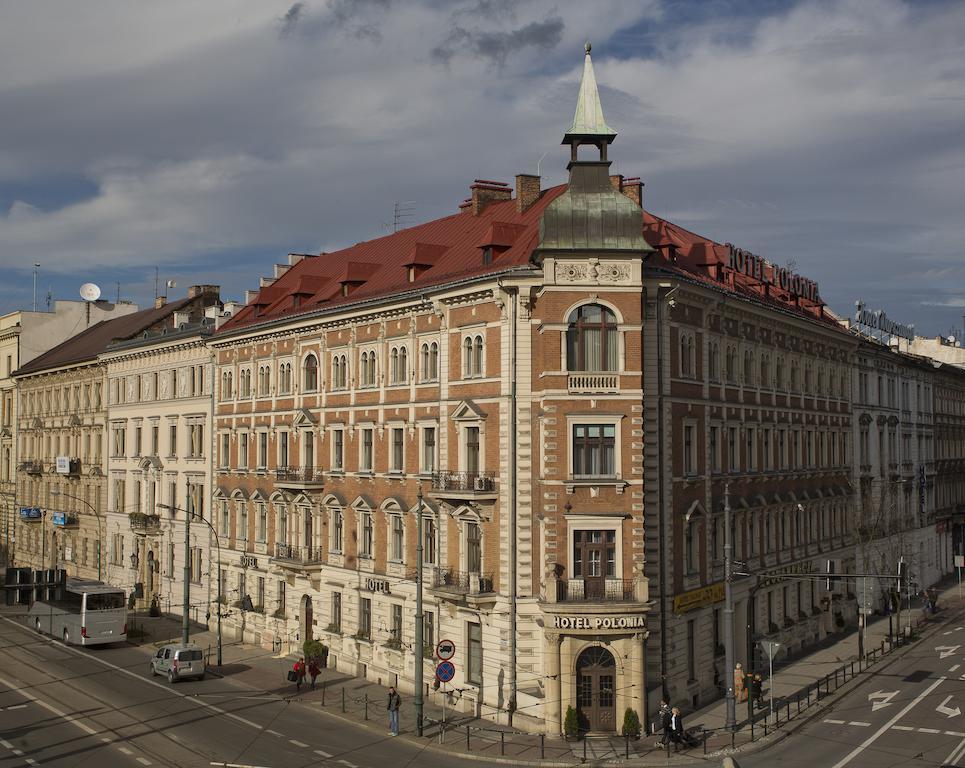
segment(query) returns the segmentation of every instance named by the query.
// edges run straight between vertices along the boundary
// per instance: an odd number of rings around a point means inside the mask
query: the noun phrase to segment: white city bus
[[[127,612],[124,590],[97,581],[68,578],[56,598],[33,601],[28,612],[29,620],[37,631],[61,638],[66,643],[81,645],[91,645],[121,642],[126,640]]]

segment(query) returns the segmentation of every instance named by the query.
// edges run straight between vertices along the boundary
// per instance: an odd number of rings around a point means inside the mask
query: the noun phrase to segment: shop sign
[[[38,507],[20,507],[20,517],[23,519],[42,519],[42,510]]]
[[[258,568],[257,559],[254,555],[248,554],[241,555],[240,564],[242,568]]]
[[[379,592],[385,594],[391,594],[390,589],[390,581],[381,579],[369,578],[366,581],[366,588],[372,592]]]
[[[66,512],[53,512],[51,516],[52,525],[57,526],[66,526],[72,522]]]
[[[760,578],[759,587],[765,587],[775,583],[782,582],[786,576],[805,575],[811,575],[819,572],[813,561],[805,561],[778,569],[769,571]]]
[[[721,582],[674,596],[673,613],[684,613],[722,601],[724,597],[724,583]]]
[[[65,456],[57,456],[55,462],[56,473],[61,474],[70,474],[70,458]]]
[[[646,628],[645,616],[554,616],[554,627],[558,629],[611,629],[642,629]]]
[[[914,341],[914,326],[901,324],[888,318],[883,310],[872,311],[865,309],[864,303],[860,300],[855,302],[856,309],[854,321],[856,325],[862,326],[872,331],[876,331],[891,336],[903,338],[909,341]]]
[[[786,268],[770,263],[764,258],[728,243],[729,253],[728,267],[733,270],[750,277],[764,284],[776,285],[793,296],[799,296],[814,302],[820,301],[817,283],[795,273]]]

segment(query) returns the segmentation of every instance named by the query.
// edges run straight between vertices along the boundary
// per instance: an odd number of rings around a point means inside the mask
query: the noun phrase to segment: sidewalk
[[[404,696],[400,719],[402,738],[418,740],[421,745],[495,763],[517,764],[542,762],[546,765],[571,765],[581,763],[623,762],[628,753],[632,765],[682,765],[704,758],[703,746],[667,756],[654,736],[628,742],[620,737],[592,737],[572,743],[550,735],[527,734],[453,710],[450,703],[443,713],[443,694],[431,690],[424,703],[425,721],[424,736],[421,740],[415,735],[414,708],[411,694]],[[384,734],[388,726],[385,706],[387,688],[331,669],[322,669],[314,691],[304,684],[300,693],[285,677],[295,658],[236,642],[224,643],[222,668],[216,668],[216,634],[192,624],[191,641],[209,650],[210,673],[232,678],[265,693],[323,711]],[[786,697],[817,681],[857,657],[857,632],[852,631],[807,655],[775,668],[773,687],[775,699]],[[733,736],[724,730],[726,705],[723,698],[684,717],[686,729],[704,728],[709,731],[706,747],[708,755],[746,745],[751,741],[746,702],[737,704],[738,731]],[[181,626],[179,618],[137,616],[133,623],[146,634],[137,642],[150,646],[180,640]],[[888,617],[877,617],[866,629],[866,649],[879,648],[888,635]],[[957,581],[949,580],[939,586],[941,612],[959,605]],[[920,607],[914,606],[912,616],[921,617]],[[758,722],[756,737],[761,736],[761,726]]]

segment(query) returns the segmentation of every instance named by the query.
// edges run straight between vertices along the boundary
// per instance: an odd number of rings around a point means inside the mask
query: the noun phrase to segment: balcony
[[[323,472],[320,468],[309,466],[286,466],[275,469],[275,485],[279,488],[287,488],[295,490],[317,490],[323,488],[324,484]]]
[[[30,475],[39,475],[43,474],[43,463],[37,460],[30,460],[23,462],[20,466],[21,470]]]
[[[568,392],[574,394],[594,394],[615,393],[619,391],[619,374],[613,373],[592,373],[581,372],[568,374],[567,381]]]
[[[322,559],[323,549],[319,547],[303,547],[282,543],[276,543],[272,562],[280,566],[296,570],[304,570],[315,569],[322,566]]]
[[[430,494],[433,498],[458,501],[495,501],[498,495],[496,479],[494,473],[462,472],[443,471],[433,474]]]
[[[590,602],[594,603],[609,602],[637,602],[634,579],[617,579],[595,580],[571,579],[557,582],[557,603]]]
[[[425,575],[427,587],[439,598],[476,607],[486,604],[495,603],[497,596],[494,590],[494,579],[492,574],[485,574],[469,571],[460,571],[450,568],[436,568],[427,571]]]
[[[148,514],[137,512],[133,512],[129,514],[129,518],[132,532],[137,536],[150,536],[159,534],[161,529],[161,518],[157,515]]]

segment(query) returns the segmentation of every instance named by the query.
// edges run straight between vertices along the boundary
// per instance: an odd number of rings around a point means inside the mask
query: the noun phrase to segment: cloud
[[[294,31],[303,12],[306,6],[306,2],[296,2],[290,7],[279,21],[280,28],[279,33],[281,37],[287,37]]]
[[[435,60],[448,65],[459,49],[465,49],[468,53],[500,67],[505,65],[507,57],[514,53],[519,53],[528,48],[541,49],[552,49],[560,43],[565,25],[561,18],[553,17],[540,22],[531,22],[519,28],[506,31],[472,31],[460,26],[454,26],[445,41],[433,48],[430,54]]]

